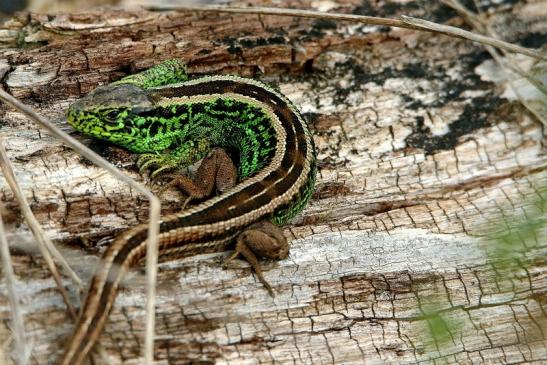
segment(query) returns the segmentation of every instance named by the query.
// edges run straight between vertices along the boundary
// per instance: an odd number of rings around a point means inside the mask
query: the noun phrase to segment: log
[[[0,73],[4,88],[77,137],[139,181],[146,182],[134,166],[135,156],[119,147],[85,138],[68,127],[63,115],[69,104],[96,87],[174,57],[186,60],[191,74],[228,73],[257,78],[278,88],[301,109],[314,132],[319,164],[318,179],[311,204],[284,229],[292,245],[289,259],[263,263],[263,269],[276,294],[270,298],[245,261],[236,260],[224,271],[220,263],[229,253],[202,255],[160,264],[158,281],[155,354],[157,364],[217,363],[222,364],[327,363],[345,364],[416,363],[541,363],[547,361],[545,301],[546,281],[545,211],[547,167],[544,130],[539,119],[517,100],[487,52],[481,46],[464,40],[410,30],[287,17],[189,12],[158,12],[110,9],[53,15],[20,12],[0,27]],[[148,203],[139,195],[31,123],[25,116],[2,104],[0,137],[4,141],[18,178],[40,223],[84,280],[88,280],[103,249],[117,233],[147,219]],[[0,177],[4,221],[9,225],[9,240],[34,364],[56,363],[74,326],[4,179]],[[112,364],[141,364],[144,333],[145,290],[142,270],[134,270],[121,292],[99,343]],[[526,1],[511,5],[483,2],[488,22],[505,40],[536,48],[547,33],[547,1]],[[437,3],[398,2],[287,2],[288,6],[395,18],[404,14],[465,28],[465,24],[454,11]],[[0,363],[12,364],[10,313],[4,280],[0,284]],[[180,194],[171,192],[162,197],[164,214],[180,210]],[[79,295],[67,277],[63,281],[76,304]],[[499,246],[512,236],[510,256]],[[94,356],[96,365],[106,363],[100,356]],[[515,57],[524,67],[530,59]]]

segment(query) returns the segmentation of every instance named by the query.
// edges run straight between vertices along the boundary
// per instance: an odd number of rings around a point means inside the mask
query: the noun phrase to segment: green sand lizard
[[[97,89],[70,106],[66,116],[70,125],[87,135],[114,143],[141,155],[137,163],[141,170],[150,170],[150,177],[169,176],[172,180],[166,186],[178,186],[192,200],[202,201],[178,213],[162,217],[160,224],[159,246],[160,256],[184,257],[210,252],[221,252],[236,246],[232,258],[240,254],[250,262],[257,276],[271,294],[272,290],[262,275],[257,257],[280,259],[288,256],[288,244],[279,227],[301,211],[311,197],[317,171],[313,140],[307,125],[297,109],[286,97],[270,87],[255,80],[232,76],[210,76],[189,80],[183,62],[168,60],[148,70]],[[74,331],[61,361],[62,365],[77,365],[83,362],[97,341],[112,307],[123,275],[146,255],[147,224],[141,224],[120,234],[106,250],[92,279]],[[194,179],[171,173],[202,160]]]

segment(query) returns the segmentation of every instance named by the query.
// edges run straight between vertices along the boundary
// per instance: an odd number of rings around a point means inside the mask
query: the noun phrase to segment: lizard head
[[[143,140],[145,130],[138,127],[139,115],[154,108],[154,101],[145,90],[137,86],[127,83],[125,84],[112,84],[99,87],[87,95],[71,104],[67,112],[67,119],[69,124],[78,131],[95,138],[106,140],[129,149],[135,152],[144,152],[138,142]]]

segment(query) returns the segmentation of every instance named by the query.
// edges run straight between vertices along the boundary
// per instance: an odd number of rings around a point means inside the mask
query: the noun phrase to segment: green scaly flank
[[[276,143],[276,136],[268,116],[259,105],[225,96],[207,99],[202,102],[168,103],[157,103],[150,98],[146,90],[160,86],[164,86],[187,81],[186,66],[178,60],[169,60],[138,74],[126,77],[114,83],[98,88],[85,98],[72,104],[67,113],[67,122],[77,130],[93,137],[109,141],[141,155],[139,162],[141,169],[156,168],[150,175],[153,177],[164,171],[184,168],[204,158],[212,148],[218,146],[233,152],[238,170],[239,179],[242,180],[256,173],[270,161],[275,151]],[[272,218],[274,224],[283,224],[297,214],[304,208],[312,194],[315,178],[316,167],[314,163],[307,182],[300,190],[299,195],[290,205],[277,210]]]

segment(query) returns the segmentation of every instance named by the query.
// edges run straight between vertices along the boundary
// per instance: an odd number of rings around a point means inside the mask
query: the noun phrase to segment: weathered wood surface
[[[303,110],[314,131],[321,168],[312,204],[284,231],[292,241],[290,259],[265,264],[265,275],[278,295],[270,299],[244,262],[233,263],[230,270],[222,270],[219,263],[224,254],[207,255],[161,264],[159,275],[156,356],[159,364],[209,363],[230,364],[279,363],[538,363],[547,361],[545,302],[545,235],[521,253],[516,274],[503,276],[479,241],[486,227],[500,215],[523,214],[546,186],[545,138],[540,123],[510,96],[507,82],[495,76],[499,72],[481,47],[462,40],[405,30],[268,16],[99,11],[68,15],[20,14],[1,28],[0,71],[3,87],[69,131],[62,115],[69,103],[101,84],[175,56],[188,61],[190,73],[236,73],[274,83]],[[147,218],[147,202],[29,122],[23,115],[2,106],[0,137],[4,140],[17,174],[37,216],[50,236],[59,242],[79,273],[88,280],[99,253],[96,242],[106,242],[117,232]],[[26,323],[36,365],[54,362],[73,326],[43,261],[32,247],[30,236],[2,177],[1,192]],[[101,341],[113,364],[140,364],[144,322],[144,279],[133,274],[130,287],[121,293]],[[489,6],[489,21],[507,40],[538,47],[547,33],[546,1],[526,1],[513,5]],[[292,2],[287,6],[395,17],[403,13],[460,26],[464,25],[453,12],[432,2],[393,1],[382,5],[346,1],[339,4]],[[447,342],[435,345],[427,334],[430,301],[452,323]],[[133,157],[119,148],[85,140],[111,161],[118,163],[132,176],[143,181],[132,165]],[[0,364],[9,354],[9,311],[3,280],[0,295]],[[174,193],[165,197],[165,212],[176,211],[179,197]]]

